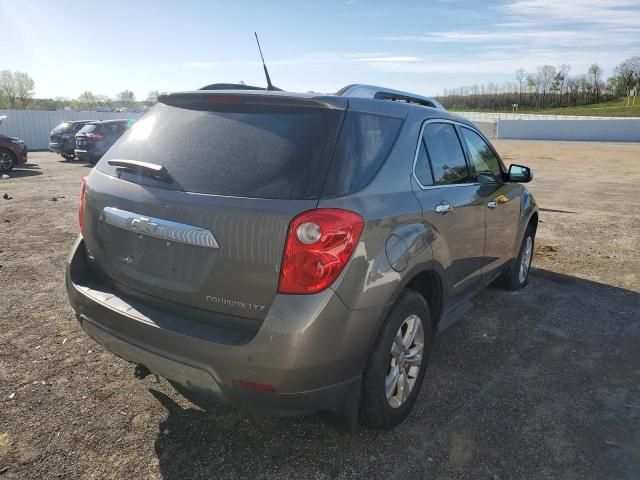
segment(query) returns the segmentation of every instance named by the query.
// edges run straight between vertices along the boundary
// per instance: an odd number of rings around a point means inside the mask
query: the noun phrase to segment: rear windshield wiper
[[[117,168],[122,168],[134,171],[137,173],[149,176],[170,183],[174,181],[173,179],[165,167],[161,165],[133,160],[116,159],[114,160],[109,160],[108,164]]]

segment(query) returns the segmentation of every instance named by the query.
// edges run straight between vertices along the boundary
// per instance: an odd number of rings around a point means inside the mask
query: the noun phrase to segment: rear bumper
[[[56,153],[65,153],[69,152],[70,153],[74,151],[74,145],[69,142],[49,142],[49,143],[48,147],[49,151]]]
[[[277,415],[292,415],[339,408],[363,369],[385,308],[350,311],[331,289],[316,295],[304,296],[277,295],[267,316],[257,332],[235,331],[227,327],[205,324],[154,309],[108,291],[86,275],[89,271],[83,243],[79,238],[68,260],[66,280],[68,296],[82,327],[88,335],[113,353],[130,362],[144,365],[151,371],[201,393],[205,393],[223,402]],[[274,386],[275,392],[258,391],[234,384],[234,380]]]
[[[91,151],[75,149],[74,152],[75,156],[80,160],[87,161],[94,164],[101,158],[102,154]]]

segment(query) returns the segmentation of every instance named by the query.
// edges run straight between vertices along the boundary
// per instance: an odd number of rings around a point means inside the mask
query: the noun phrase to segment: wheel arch
[[[538,211],[534,211],[529,220],[528,225],[528,226],[532,226],[534,231],[534,235],[537,231],[538,223]]]
[[[440,319],[442,313],[444,292],[442,279],[436,271],[431,269],[427,269],[416,273],[406,284],[404,288],[413,290],[422,295],[426,302],[430,311],[432,319],[432,327],[435,329]]]
[[[16,153],[9,148],[1,146],[0,147],[0,153],[7,153],[12,159],[12,165],[7,171],[12,169],[16,165],[18,157],[17,157]]]

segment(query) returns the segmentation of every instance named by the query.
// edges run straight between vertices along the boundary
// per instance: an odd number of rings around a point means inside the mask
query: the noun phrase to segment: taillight
[[[104,140],[105,137],[102,135],[91,133],[90,133],[86,135],[86,140],[93,142]]]
[[[295,217],[289,225],[280,274],[278,292],[286,294],[309,294],[322,291],[332,284],[342,271],[350,258],[360,238],[365,222],[359,214],[350,211],[338,209],[315,209],[303,213]]]
[[[85,199],[86,181],[86,177],[83,177],[81,185],[80,195],[80,199],[78,215],[80,232],[82,234],[84,234],[84,215]]]

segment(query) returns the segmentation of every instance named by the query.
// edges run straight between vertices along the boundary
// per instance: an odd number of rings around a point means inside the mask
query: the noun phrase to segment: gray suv
[[[281,415],[328,411],[352,425],[359,416],[374,427],[389,428],[404,420],[413,407],[425,375],[427,359],[434,335],[469,309],[471,296],[495,279],[511,290],[526,286],[538,219],[537,203],[521,184],[532,178],[530,169],[512,164],[507,170],[488,140],[469,120],[450,114],[429,98],[377,87],[353,85],[333,95],[241,90],[208,90],[162,95],[154,108],[118,140],[83,181],[79,217],[81,233],[68,259],[66,282],[70,303],[85,332],[111,352],[136,365],[137,377],[156,373],[192,392],[203,393],[227,403]]]

